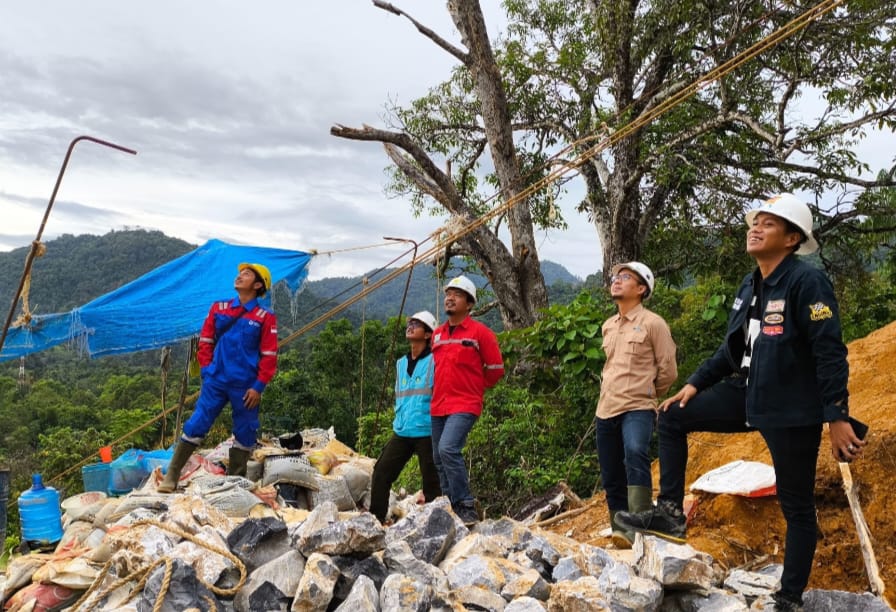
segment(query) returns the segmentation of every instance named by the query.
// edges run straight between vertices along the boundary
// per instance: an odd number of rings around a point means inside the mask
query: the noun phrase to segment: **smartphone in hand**
[[[859,439],[864,441],[869,431],[869,426],[855,418],[850,416],[848,421],[852,427],[855,434]],[[852,459],[845,458],[838,452],[838,459],[842,462],[850,463]]]
[[[859,439],[864,441],[866,437],[870,427],[866,424],[853,417],[849,417],[848,421],[852,427],[855,434]]]

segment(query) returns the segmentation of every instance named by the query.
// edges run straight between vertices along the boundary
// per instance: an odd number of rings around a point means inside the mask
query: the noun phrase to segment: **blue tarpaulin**
[[[233,285],[239,263],[248,262],[264,264],[270,269],[274,283],[284,282],[292,294],[297,293],[307,276],[311,255],[305,252],[261,247],[232,245],[212,239],[200,247],[103,296],[69,312],[34,316],[28,325],[9,329],[0,357],[1,361],[44,350],[66,342],[73,342],[92,357],[141,351],[167,346],[197,335],[212,302],[236,297]],[[262,303],[271,297],[270,291]]]

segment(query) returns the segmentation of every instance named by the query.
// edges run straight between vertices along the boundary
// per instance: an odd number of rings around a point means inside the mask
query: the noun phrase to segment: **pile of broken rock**
[[[385,527],[363,508],[369,493],[370,459],[360,456],[324,431],[304,431],[303,459],[276,446],[256,449],[252,479],[225,475],[198,468],[215,464],[215,452],[192,458],[196,465],[181,481],[182,493],[162,496],[154,490],[162,476],[157,470],[142,487],[121,498],[107,499],[101,494],[66,505],[65,534],[53,553],[13,557],[0,581],[0,600],[7,612],[104,611],[163,612],[200,611],[380,611],[417,610],[572,611],[611,610],[730,611],[772,609],[770,595],[776,588],[781,566],[770,566],[758,572],[721,570],[709,555],[688,547],[637,534],[632,551],[607,550],[507,518],[483,521],[468,530],[444,496],[422,506],[417,495],[389,504],[393,523]],[[883,601],[871,595],[817,590],[806,593],[807,610],[890,610]]]
[[[385,528],[369,512],[342,512],[329,500],[302,514],[255,516],[237,520],[205,502],[199,494],[172,495],[153,507],[135,506],[109,526],[98,541],[90,541],[97,521],[84,528],[85,539],[72,538],[53,555],[17,557],[8,568],[4,593],[14,593],[5,609],[149,611],[216,610],[256,611],[291,610],[387,611],[396,610],[502,610],[509,612],[548,610],[746,610],[773,609],[769,597],[777,580],[774,570],[755,572],[734,571],[721,576],[709,557],[687,546],[638,535],[632,551],[610,551],[529,527],[508,518],[482,521],[469,531],[453,513],[446,497],[412,509],[407,516]],[[806,594],[807,609],[846,610],[889,610],[885,603],[869,594],[811,591]],[[29,607],[21,593],[36,585],[53,587],[56,599],[44,607]]]

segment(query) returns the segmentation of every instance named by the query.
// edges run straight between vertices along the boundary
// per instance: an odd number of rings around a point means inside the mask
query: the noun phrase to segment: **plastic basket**
[[[85,492],[94,491],[100,491],[106,493],[109,488],[111,471],[110,464],[104,463],[98,463],[82,467],[82,479]]]

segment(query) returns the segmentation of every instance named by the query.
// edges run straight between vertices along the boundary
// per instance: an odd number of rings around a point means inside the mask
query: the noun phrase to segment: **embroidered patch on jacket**
[[[740,309],[743,303],[742,299],[738,297],[733,302],[732,306],[732,310],[736,311]]]
[[[761,331],[765,335],[774,336],[783,334],[784,330],[783,326],[779,325],[772,325],[770,326],[764,326]]]
[[[781,299],[782,300],[770,300],[767,304],[766,308],[766,312],[783,312],[785,308],[785,300]]]
[[[831,308],[827,305],[821,302],[817,302],[817,303],[809,305],[810,313],[810,319],[813,321],[819,321],[832,318],[833,314]]]
[[[778,313],[771,314],[767,314],[764,318],[764,322],[768,324],[779,324],[783,322],[784,318],[782,314]]]
[[[435,334],[433,338],[433,342],[437,342],[440,341],[441,333],[437,333],[439,334]]]

